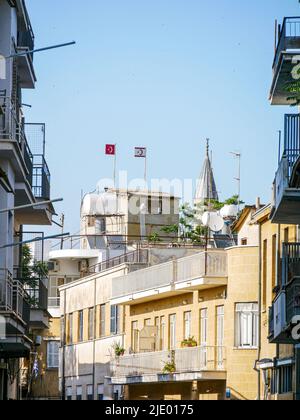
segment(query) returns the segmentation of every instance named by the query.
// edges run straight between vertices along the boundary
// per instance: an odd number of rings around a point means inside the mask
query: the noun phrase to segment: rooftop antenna
[[[242,156],[240,152],[230,152],[238,161],[238,174],[236,178],[233,178],[237,181],[238,185],[238,215],[240,211],[241,186],[241,158]]]

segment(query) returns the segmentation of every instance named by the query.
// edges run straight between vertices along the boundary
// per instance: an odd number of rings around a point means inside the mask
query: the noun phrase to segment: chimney
[[[261,202],[260,197],[257,197],[256,202],[256,208],[258,211],[261,207]]]

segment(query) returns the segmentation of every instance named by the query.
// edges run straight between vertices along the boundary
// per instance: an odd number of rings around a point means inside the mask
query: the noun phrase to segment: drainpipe
[[[259,362],[261,358],[261,348],[262,328],[261,324],[262,320],[262,248],[261,241],[262,237],[261,232],[261,225],[259,222],[259,275],[258,296],[258,310],[259,314],[258,315],[259,319],[258,334],[258,345],[257,358],[257,362]],[[257,372],[258,377],[257,380],[257,385],[258,393],[257,400],[260,401],[261,399],[261,380],[260,369],[258,369]]]
[[[62,330],[63,328],[62,335],[62,400],[65,401],[66,399],[65,372],[65,356],[66,336],[66,327],[65,329],[66,323],[66,290],[64,290],[64,302],[63,321],[63,325]]]

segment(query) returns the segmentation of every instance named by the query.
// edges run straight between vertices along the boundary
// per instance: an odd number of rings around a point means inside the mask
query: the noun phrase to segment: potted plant
[[[197,347],[198,344],[194,337],[190,337],[187,339],[183,340],[181,344],[182,348],[190,348]]]
[[[174,374],[176,371],[176,366],[174,361],[169,361],[171,362],[166,362],[164,366],[163,371],[162,371],[164,375],[170,374]]]
[[[124,356],[126,350],[118,343],[117,343],[113,346],[115,354],[116,357],[120,357]]]

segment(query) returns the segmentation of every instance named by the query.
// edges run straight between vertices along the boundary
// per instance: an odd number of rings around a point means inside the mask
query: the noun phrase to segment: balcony
[[[111,361],[111,382],[115,385],[123,385],[147,383],[158,383],[203,380],[226,380],[226,355],[224,347],[208,346],[182,349],[177,349],[173,351],[167,351],[143,353],[129,355],[116,358]],[[165,369],[166,364],[171,364],[173,368],[172,371],[167,373]]]
[[[1,339],[0,358],[4,359],[8,357],[13,358],[25,357],[30,350],[31,341],[28,338],[29,327],[28,306],[27,294],[25,292],[22,284],[18,281],[13,280],[12,275],[8,270],[0,269],[0,315],[5,321],[5,337]]]
[[[40,279],[36,287],[32,288],[26,288],[26,291],[29,297],[30,309],[30,324],[31,328],[40,329],[49,328],[48,300],[48,289],[45,284],[46,279]]]
[[[295,344],[291,333],[294,323],[294,317],[300,316],[300,243],[283,244],[282,275],[282,283],[279,291],[274,301],[272,308],[269,312],[274,316],[270,316],[270,336],[269,338],[272,343],[285,344]]]
[[[45,159],[43,155],[33,155],[33,170],[32,187],[34,196],[39,199],[48,200],[50,199],[50,174],[48,166]]]
[[[18,33],[16,49],[18,53],[20,53],[34,50],[34,35],[29,18],[24,2],[22,2],[21,10],[20,11],[23,16],[23,20],[18,22],[19,29]],[[17,57],[18,69],[19,81],[22,88],[26,88],[33,89],[35,85],[36,79],[33,64],[33,53]]]
[[[153,298],[160,299],[178,294],[182,294],[199,290],[223,286],[227,286],[227,256],[225,251],[212,251],[202,252],[194,255],[129,273],[128,275],[113,279],[112,284],[112,304],[122,304],[131,305],[152,300]]]
[[[270,95],[270,100],[272,105],[297,105],[300,100],[300,83],[299,79],[298,68],[300,49],[300,17],[289,17],[284,19],[283,24],[278,27],[278,40],[273,65],[273,77]]]
[[[16,109],[10,98],[6,97],[4,90],[0,94],[0,144],[1,156],[4,158],[11,159],[16,173],[16,183],[24,183],[25,179],[31,186],[33,167],[33,157],[26,138],[25,131],[25,127],[23,119],[19,116],[21,111]]]
[[[271,218],[273,223],[284,224],[300,224],[300,214],[299,210],[300,206],[300,180],[299,176],[300,162],[300,114],[287,114],[285,117],[285,128],[284,149],[275,178],[273,189],[273,208]]]

